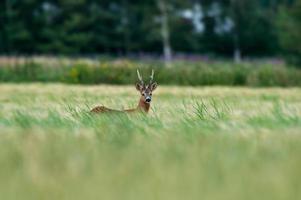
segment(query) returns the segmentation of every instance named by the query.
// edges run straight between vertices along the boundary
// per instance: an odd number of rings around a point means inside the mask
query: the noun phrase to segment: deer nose
[[[148,103],[152,102],[151,101],[151,97],[146,97],[145,101]]]

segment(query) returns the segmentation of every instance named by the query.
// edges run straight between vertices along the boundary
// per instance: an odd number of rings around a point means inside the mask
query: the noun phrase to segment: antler
[[[137,70],[137,75],[140,82],[143,83],[143,80],[141,75],[140,74],[138,68]]]
[[[152,73],[150,77],[150,83],[152,83],[154,76],[154,70],[152,68]]]

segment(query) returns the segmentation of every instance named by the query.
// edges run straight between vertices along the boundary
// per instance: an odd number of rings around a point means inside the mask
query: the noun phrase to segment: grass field
[[[280,88],[267,89],[216,87],[169,87],[159,86],[152,103],[152,110],[148,116],[140,114],[124,115],[107,115],[91,116],[86,112],[94,106],[103,105],[117,109],[135,107],[138,100],[138,95],[133,86],[78,86],[54,84],[0,84],[0,199],[41,199],[45,200],[62,199],[106,199],[141,200],[166,199],[238,200],[292,200],[301,199],[301,88],[284,89]]]

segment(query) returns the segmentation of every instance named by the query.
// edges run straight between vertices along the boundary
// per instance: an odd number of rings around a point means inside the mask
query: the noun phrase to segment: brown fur
[[[157,87],[157,83],[151,83],[147,85],[146,85],[142,83],[137,83],[136,85],[136,89],[140,92],[141,96],[138,104],[136,108],[132,109],[120,110],[116,110],[108,108],[104,106],[98,106],[94,108],[89,112],[94,113],[126,113],[141,112],[148,113],[150,109],[150,102],[146,102],[146,99],[149,98],[151,99],[152,93],[156,88]]]
[[[100,113],[113,112],[111,113],[117,112],[115,113],[122,112],[128,113],[139,112],[143,112],[148,113],[150,108],[150,104],[145,102],[143,97],[140,98],[140,99],[137,107],[133,109],[120,110],[116,110],[108,108],[104,106],[98,106],[94,108],[89,112],[94,113]]]

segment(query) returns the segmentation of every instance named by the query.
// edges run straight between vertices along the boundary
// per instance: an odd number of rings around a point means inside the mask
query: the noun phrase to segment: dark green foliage
[[[0,54],[44,54],[87,55],[103,53],[118,55],[126,55],[143,52],[158,54],[162,54],[162,46],[160,24],[160,12],[157,5],[157,0],[80,0],[76,1],[66,0],[50,0],[46,1],[40,0],[1,0],[0,5]],[[199,53],[228,56],[233,55],[234,45],[238,46],[244,56],[258,56],[277,55],[279,49],[275,20],[278,13],[277,7],[287,1],[243,0],[186,1],[180,0],[164,0],[168,6],[168,18],[171,48],[174,52]],[[195,20],[183,17],[183,11],[191,11],[189,15],[194,15],[195,6],[198,1],[201,5],[199,9],[203,17],[196,20],[205,27],[203,31],[196,31]],[[227,18],[235,24],[234,28],[221,32],[216,31],[216,27],[221,27]],[[217,15],[209,14],[215,6],[219,10]],[[288,26],[292,20],[284,21],[284,25]],[[233,36],[237,36],[236,45]]]
[[[148,73],[154,68],[156,72],[156,81],[161,84],[166,85],[189,85],[193,86],[212,85],[245,86],[301,86],[301,70],[296,69],[283,66],[273,66],[270,64],[264,64],[257,66],[259,64],[233,64],[225,62],[219,62],[210,64],[206,63],[194,63],[186,62],[174,63],[173,68],[164,68],[162,63],[150,64],[145,65],[138,62],[122,61],[119,64],[113,61],[107,61],[96,64],[75,63],[71,65],[47,66],[32,61],[12,66],[4,66],[0,67],[0,82],[59,82],[77,84],[133,84],[137,80],[136,69],[143,65],[142,72],[147,77]]]
[[[288,62],[298,66],[300,67],[301,65],[301,1],[297,0],[294,6],[283,8],[281,12],[279,17],[278,24],[280,43],[284,50],[285,55]]]

